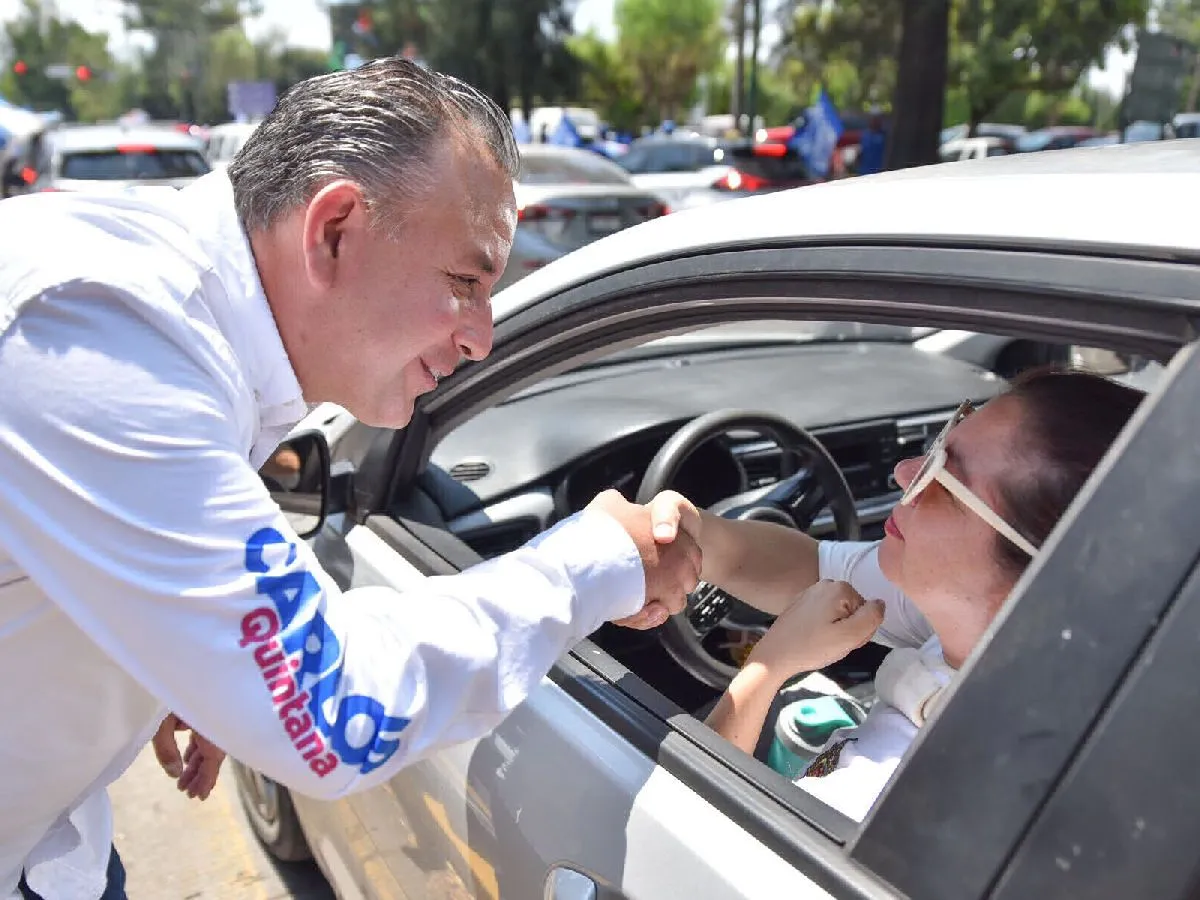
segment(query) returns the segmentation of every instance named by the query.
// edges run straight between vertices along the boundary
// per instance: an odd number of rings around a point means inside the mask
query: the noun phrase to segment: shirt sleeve
[[[644,574],[636,546],[616,521],[596,511],[575,516],[513,553],[453,576],[427,579],[411,591],[366,586],[342,593],[292,531],[246,459],[233,373],[214,372],[139,315],[129,298],[92,286],[85,295],[68,290],[30,302],[0,342],[0,544],[55,604],[134,680],[229,754],[301,793],[328,799],[384,781],[404,765],[436,749],[485,734],[530,693],[562,653],[604,621],[637,612],[644,600]]]
[[[878,558],[879,542],[851,542],[823,541],[818,544],[819,564],[819,578],[847,582],[864,598],[882,600],[885,605],[884,620],[872,639],[876,643],[893,648],[906,647],[919,648],[934,635],[932,628],[913,602],[885,577],[881,570]]]

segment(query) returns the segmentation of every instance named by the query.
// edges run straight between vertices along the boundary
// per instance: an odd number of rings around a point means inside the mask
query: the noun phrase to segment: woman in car
[[[830,665],[873,633],[874,641],[899,649],[886,658],[875,680],[879,701],[860,726],[835,732],[796,783],[852,818],[861,820],[889,779],[943,687],[970,654],[1027,565],[1141,401],[1142,392],[1087,373],[1055,371],[1032,374],[975,412],[964,403],[923,457],[899,462],[894,473],[904,493],[877,542],[819,542],[796,530],[760,521],[729,520],[706,513],[684,516],[685,528],[696,529],[703,554],[703,578],[778,619],[758,643],[706,722],[744,751],[752,753],[776,694],[796,674]]]

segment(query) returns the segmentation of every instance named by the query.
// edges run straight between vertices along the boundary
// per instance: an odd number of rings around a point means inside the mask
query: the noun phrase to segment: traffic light
[[[75,68],[75,77],[81,82],[88,82],[92,77],[92,73],[89,67],[85,65],[81,65]]]
[[[28,65],[22,60],[18,60],[14,62],[12,69],[15,74],[19,76],[24,75],[28,72]]]

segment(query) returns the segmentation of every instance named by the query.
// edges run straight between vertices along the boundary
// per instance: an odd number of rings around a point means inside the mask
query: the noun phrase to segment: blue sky
[[[273,30],[281,31],[291,44],[326,49],[330,40],[327,16],[316,0],[263,0],[264,14],[247,22],[247,30],[252,39]],[[75,19],[89,29],[109,32],[111,50],[119,56],[127,56],[137,43],[137,36],[126,35],[121,26],[122,0],[54,0],[60,15]],[[614,33],[612,18],[614,0],[579,0],[575,17],[576,30],[583,31],[591,28],[610,39]],[[1093,73],[1092,83],[1118,93],[1132,64],[1132,56],[1111,52],[1104,70]],[[18,13],[21,0],[0,0],[0,21],[8,20]]]

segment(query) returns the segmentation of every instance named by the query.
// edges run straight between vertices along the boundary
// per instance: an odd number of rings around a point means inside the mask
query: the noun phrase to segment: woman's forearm
[[[747,753],[753,753],[774,698],[784,683],[765,666],[752,660],[735,677],[706,720],[706,724],[728,741]]]
[[[779,615],[798,594],[819,580],[818,542],[800,531],[770,522],[727,519],[702,511],[702,525],[703,579],[724,589],[742,601],[772,615]]]

